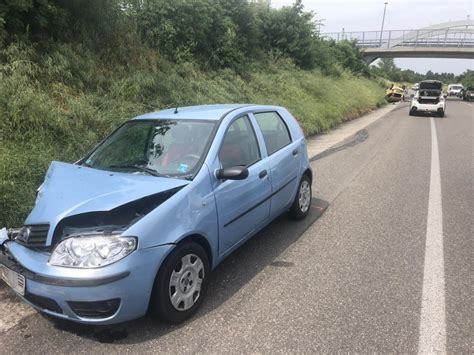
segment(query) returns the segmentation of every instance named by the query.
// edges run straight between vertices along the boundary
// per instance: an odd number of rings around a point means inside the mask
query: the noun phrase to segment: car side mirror
[[[235,166],[233,167],[225,168],[216,170],[216,175],[217,179],[223,180],[227,179],[232,180],[243,180],[247,178],[249,174],[247,167],[243,166]]]

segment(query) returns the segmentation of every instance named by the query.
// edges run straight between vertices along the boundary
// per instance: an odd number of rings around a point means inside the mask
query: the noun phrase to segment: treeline
[[[26,41],[39,44],[46,52],[53,43],[81,43],[104,53],[139,44],[156,50],[163,56],[177,62],[197,62],[201,67],[212,69],[230,68],[241,73],[256,65],[265,65],[266,61],[284,58],[292,60],[298,67],[308,70],[317,68],[328,74],[336,74],[345,69],[357,74],[368,74],[368,66],[363,62],[361,53],[352,41],[337,43],[320,39],[316,30],[313,12],[305,11],[301,0],[296,0],[293,5],[276,9],[271,7],[268,0],[61,0],[3,0],[0,10],[0,43],[7,45],[16,41]]]
[[[394,82],[399,82],[416,83],[425,80],[438,80],[446,84],[457,83],[461,83],[465,86],[474,86],[474,71],[468,70],[462,74],[457,76],[452,73],[435,73],[430,70],[423,74],[407,69],[403,70],[396,66],[393,59],[389,58],[383,58],[378,61],[376,65],[372,66],[370,70],[373,75],[385,78]]]

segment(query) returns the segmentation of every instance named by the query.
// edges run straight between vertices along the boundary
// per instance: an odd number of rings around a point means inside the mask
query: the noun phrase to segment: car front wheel
[[[293,203],[290,209],[290,215],[293,219],[300,220],[305,218],[308,214],[310,209],[311,203],[312,194],[311,185],[311,181],[307,175],[303,175],[300,181],[296,195]]]
[[[201,305],[206,293],[208,286],[210,270],[209,261],[206,253],[202,247],[198,244],[193,242],[187,242],[177,246],[173,252],[166,258],[161,267],[156,278],[150,303],[151,312],[160,319],[169,323],[179,323],[193,316]]]

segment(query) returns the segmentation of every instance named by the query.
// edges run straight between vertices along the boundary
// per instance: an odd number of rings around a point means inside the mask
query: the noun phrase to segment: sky
[[[379,31],[381,27],[385,1],[388,2],[385,19],[384,30],[394,30],[415,29],[450,21],[466,20],[468,15],[473,20],[474,0],[368,0],[363,1],[353,0],[303,0],[304,9],[315,12],[315,20],[323,20],[322,33],[329,32],[341,32],[344,27],[345,32],[356,31]],[[424,74],[429,70],[436,72],[449,72],[458,75],[468,69],[474,70],[474,60],[466,59],[409,58],[395,59],[396,65],[403,69],[411,69]],[[293,4],[295,0],[271,0],[272,6],[279,7]]]

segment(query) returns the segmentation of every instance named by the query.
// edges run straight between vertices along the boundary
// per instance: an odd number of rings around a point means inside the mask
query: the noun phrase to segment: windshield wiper
[[[139,170],[148,173],[149,175],[156,176],[161,176],[159,173],[152,169],[145,167],[137,165],[129,164],[126,164],[122,165],[112,165],[108,167],[111,168],[115,168],[134,169]]]

